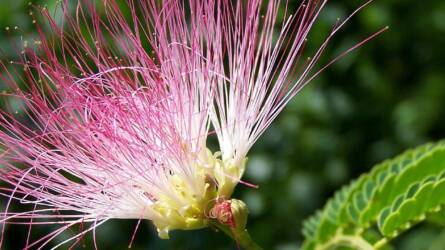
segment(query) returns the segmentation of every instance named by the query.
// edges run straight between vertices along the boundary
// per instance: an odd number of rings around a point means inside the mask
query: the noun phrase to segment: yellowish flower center
[[[160,238],[168,239],[168,232],[175,229],[190,230],[202,228],[208,226],[210,218],[209,213],[216,201],[229,199],[231,196],[244,171],[246,160],[245,158],[239,165],[232,160],[221,160],[219,152],[212,154],[211,150],[206,149],[200,156],[198,160],[193,164],[193,177],[189,176],[185,177],[174,174],[168,177],[168,192],[157,196],[157,199],[151,207],[156,215],[152,220],[157,228]]]

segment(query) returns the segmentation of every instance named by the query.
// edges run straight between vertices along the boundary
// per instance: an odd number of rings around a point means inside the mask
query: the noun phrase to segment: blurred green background
[[[250,152],[246,180],[259,185],[259,190],[239,185],[235,197],[243,199],[251,209],[248,227],[254,239],[266,249],[289,250],[298,249],[302,241],[301,228],[302,221],[321,207],[334,191],[384,159],[395,155],[410,147],[445,137],[445,2],[441,0],[377,0],[351,20],[343,30],[333,40],[322,58],[321,65],[363,38],[383,27],[390,26],[390,30],[346,57],[325,71],[300,93],[289,105],[262,137]],[[190,232],[172,232],[170,240],[159,240],[151,223],[142,222],[131,249],[237,249],[236,244],[224,235],[208,229]],[[20,37],[31,36],[35,31],[28,13],[28,1],[12,0],[0,0],[0,44],[3,60],[10,60],[14,55],[10,44],[20,41]],[[420,225],[409,231],[393,244],[395,249],[411,250],[434,249],[445,249],[445,232],[438,226],[426,224]],[[309,51],[317,46],[338,18],[344,18],[363,2],[355,0],[329,1],[309,39]],[[126,249],[137,221],[117,220],[105,224],[96,231],[99,249]],[[12,226],[7,229],[5,249],[22,249],[26,240],[27,227]],[[92,238],[89,234],[74,249],[93,249]],[[52,231],[53,227],[33,227],[33,239]],[[19,26],[19,31],[8,33],[3,30],[7,27]],[[56,239],[56,243],[74,234],[73,230]],[[53,7],[56,1],[32,1]],[[295,10],[300,1],[291,1],[290,8]]]

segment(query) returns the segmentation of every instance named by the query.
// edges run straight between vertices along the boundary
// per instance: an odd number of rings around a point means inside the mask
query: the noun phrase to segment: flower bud
[[[246,204],[242,200],[232,199],[230,200],[224,200],[216,203],[210,212],[210,216],[218,221],[220,224],[228,226],[237,232],[242,232],[245,228],[247,223],[248,211]]]
[[[235,230],[239,232],[243,231],[245,229],[247,222],[248,214],[248,210],[247,206],[243,201],[236,199],[232,199],[231,202],[231,210],[234,222]]]

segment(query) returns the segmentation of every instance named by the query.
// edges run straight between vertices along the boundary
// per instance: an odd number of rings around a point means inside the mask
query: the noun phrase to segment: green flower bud
[[[239,232],[243,231],[245,228],[247,223],[248,215],[248,209],[246,205],[243,201],[237,199],[234,199],[230,200],[231,209],[234,222],[235,230]]]

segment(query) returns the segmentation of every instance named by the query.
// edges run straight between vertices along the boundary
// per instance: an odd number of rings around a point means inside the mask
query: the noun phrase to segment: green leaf
[[[442,208],[445,203],[445,141],[435,143],[430,143],[408,151],[394,158],[377,165],[368,173],[363,175],[336,193],[333,198],[328,201],[323,210],[318,212],[316,216],[307,220],[303,227],[306,239],[303,249],[329,249],[342,246],[352,247],[359,242],[363,245],[369,244],[369,247],[380,247],[394,237],[418,223],[435,214],[445,215]],[[364,236],[367,232],[377,230],[381,238],[367,241]],[[345,244],[345,240],[351,240],[350,244]]]

